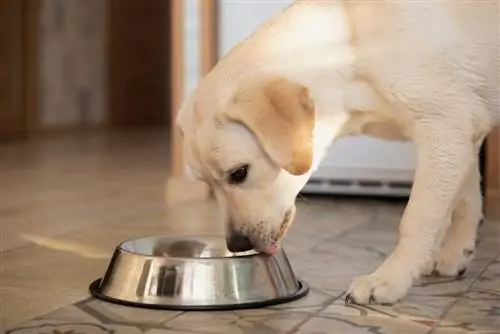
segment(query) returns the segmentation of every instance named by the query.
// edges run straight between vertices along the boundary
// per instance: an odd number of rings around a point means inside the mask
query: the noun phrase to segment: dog
[[[470,1],[354,0],[303,0],[295,2],[261,26],[257,31],[230,51],[202,80],[180,108],[176,122],[182,136],[186,160],[193,175],[211,187],[225,215],[228,248],[233,251],[257,250],[273,254],[292,223],[295,213],[295,198],[336,138],[361,134],[389,140],[412,141],[416,149],[417,163],[411,195],[400,223],[398,243],[394,250],[374,272],[355,278],[347,292],[346,302],[360,304],[397,302],[405,296],[415,280],[431,272],[444,276],[462,275],[474,254],[477,227],[482,216],[478,154],[485,137],[500,122],[499,105],[499,0]]]

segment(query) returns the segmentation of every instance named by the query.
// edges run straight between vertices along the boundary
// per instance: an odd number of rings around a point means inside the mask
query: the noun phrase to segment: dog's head
[[[227,242],[229,250],[235,252],[248,250],[253,248],[269,253],[276,252],[278,243],[289,227],[295,215],[295,198],[308,179],[313,162],[314,107],[307,88],[284,78],[271,77],[263,79],[253,80],[240,84],[236,90],[230,94],[230,98],[214,100],[214,93],[206,89],[198,89],[181,110],[177,119],[177,123],[183,135],[185,156],[194,176],[208,183],[212,188],[223,210],[227,224]]]

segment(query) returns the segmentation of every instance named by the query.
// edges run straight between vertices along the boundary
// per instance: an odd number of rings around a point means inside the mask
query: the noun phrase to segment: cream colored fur
[[[347,301],[358,303],[392,303],[405,296],[414,281],[422,275],[430,272],[455,276],[465,269],[473,254],[477,225],[481,218],[481,198],[479,189],[478,150],[485,137],[499,122],[499,1],[423,1],[401,0],[298,1],[263,25],[258,31],[231,51],[203,80],[179,112],[178,124],[183,134],[187,161],[194,175],[212,186],[231,228],[248,236],[256,248],[265,251],[278,242],[293,218],[295,197],[322,159],[327,149],[337,138],[349,135],[364,134],[391,140],[409,140],[415,143],[418,161],[412,193],[400,224],[399,241],[394,251],[373,273],[356,278],[349,289]],[[227,184],[228,172],[243,164],[250,164],[247,181],[240,185]]]

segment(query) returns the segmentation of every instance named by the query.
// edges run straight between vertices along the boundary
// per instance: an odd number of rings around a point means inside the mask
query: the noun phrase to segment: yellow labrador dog
[[[422,275],[432,272],[447,276],[461,275],[473,256],[477,227],[481,217],[481,198],[479,186],[478,152],[485,137],[500,121],[499,108],[499,0],[440,1],[388,0],[297,1],[271,19],[224,57],[202,81],[180,110],[177,123],[183,135],[187,161],[194,175],[211,186],[227,217],[227,244],[231,251],[244,251],[252,248],[272,254],[294,218],[296,196],[320,162],[328,147],[339,137],[360,134],[391,140],[410,140],[416,145],[418,162],[411,196],[401,221],[398,244],[392,254],[372,273],[355,279],[348,291],[347,301],[357,303],[392,303],[404,297],[414,281]]]

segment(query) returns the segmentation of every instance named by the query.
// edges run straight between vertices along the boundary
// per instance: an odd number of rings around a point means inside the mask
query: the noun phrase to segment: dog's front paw
[[[346,304],[350,303],[359,304],[392,304],[405,297],[412,284],[411,278],[404,274],[400,275],[402,273],[380,273],[376,272],[371,274],[357,277],[351,285],[347,293],[345,300]]]
[[[466,272],[468,264],[469,264],[473,257],[474,249],[470,248],[444,247],[435,255],[432,273],[432,275],[450,277],[462,276]]]
[[[432,276],[434,275],[435,265],[434,258],[430,259],[432,260],[427,261],[427,262],[421,273],[421,276]]]

